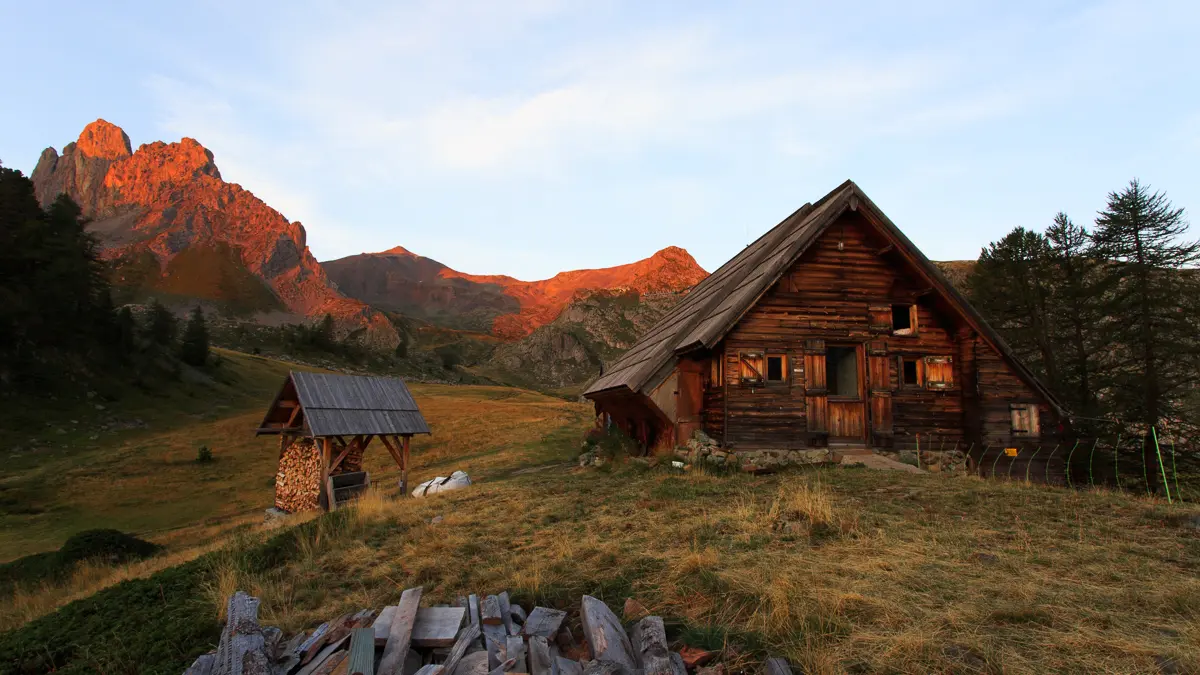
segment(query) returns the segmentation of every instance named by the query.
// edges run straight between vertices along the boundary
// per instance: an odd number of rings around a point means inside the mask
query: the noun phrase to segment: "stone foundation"
[[[939,451],[921,450],[920,455],[920,462],[919,467],[924,470],[935,473],[943,472],[950,473],[966,473],[970,472],[966,453],[960,450],[951,450]],[[877,454],[883,455],[901,462],[917,466],[917,453],[912,450],[895,451],[875,450]]]
[[[830,461],[829,451],[824,448],[802,449],[748,449],[744,450],[723,448],[714,440],[698,430],[686,445],[677,447],[674,454],[676,458],[690,465],[705,465],[715,467],[736,467],[743,471],[750,472],[770,471],[784,466],[820,464]]]

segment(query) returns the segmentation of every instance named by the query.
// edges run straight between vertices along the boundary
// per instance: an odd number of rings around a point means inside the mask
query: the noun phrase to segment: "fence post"
[[[1174,436],[1172,437],[1171,448],[1171,454],[1173,470],[1173,474],[1176,490],[1176,496],[1182,503],[1184,500],[1178,482],[1178,474],[1176,464],[1176,457]]]
[[[1033,454],[1029,459],[1027,465],[1026,476],[1025,481],[1027,484],[1030,483],[1030,472],[1033,461],[1041,449],[1040,444]]]
[[[1156,453],[1163,481],[1164,490],[1168,500],[1171,505],[1172,501],[1169,482],[1165,472],[1165,468],[1163,464],[1161,449],[1157,437],[1156,428],[1152,426],[1152,435],[1155,445]]]
[[[1002,451],[998,451],[997,457],[995,458],[991,472],[991,477],[994,478],[996,474],[996,468],[999,459],[1003,453]]]
[[[915,435],[916,439],[916,455],[917,465],[918,469],[921,469],[920,446],[920,434],[918,431]]]
[[[1142,434],[1139,450],[1143,460],[1144,480],[1147,497],[1151,494],[1148,478],[1148,469],[1145,450],[1146,448],[1144,433]]]
[[[1073,454],[1079,444],[1078,439],[1073,446],[1068,456],[1065,467],[1067,486],[1073,488],[1073,483],[1070,471],[1070,465]]]
[[[1088,466],[1089,470],[1089,486],[1094,489],[1094,481],[1093,472],[1094,456],[1095,450],[1098,445],[1098,437],[1094,442],[1093,447],[1089,455],[1089,462]]]
[[[1114,473],[1116,484],[1119,490],[1123,489],[1120,482],[1119,473],[1119,451],[1121,439],[1121,432],[1119,432],[1114,450]]]

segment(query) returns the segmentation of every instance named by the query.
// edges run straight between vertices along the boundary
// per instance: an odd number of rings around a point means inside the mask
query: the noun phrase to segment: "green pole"
[[[916,440],[916,454],[917,466],[919,470],[921,467],[920,449],[919,432],[915,434]]]
[[[1059,447],[1057,443],[1047,460],[1047,463],[1044,477],[1046,485],[1049,485],[1049,475],[1050,465],[1052,461],[1053,456],[1056,452]]]
[[[1094,456],[1095,450],[1098,444],[1098,436],[1093,445],[1093,447],[1089,456],[1089,486],[1094,488],[1093,468],[1094,460]]]
[[[1030,472],[1033,461],[1041,449],[1040,444],[1038,447],[1030,458],[1027,464],[1027,468],[1025,482],[1028,484],[1030,481]]]
[[[1150,489],[1148,479],[1148,468],[1145,456],[1145,444],[1144,433],[1141,438],[1140,453],[1143,459],[1144,480],[1147,496],[1150,496]]]
[[[1007,481],[1011,481],[1012,470],[1015,465],[1015,461],[1016,457],[1013,457],[1010,463],[1007,475]],[[1019,447],[1018,449],[1018,456],[1019,454]]]
[[[1176,490],[1176,496],[1182,503],[1184,500],[1178,482],[1178,476],[1176,464],[1175,442],[1173,437],[1172,439],[1171,444],[1171,454],[1173,469],[1173,474]]]
[[[1119,454],[1120,434],[1119,433],[1114,449],[1114,479],[1119,491],[1121,489],[1119,475]]]
[[[1171,504],[1172,500],[1169,482],[1165,472],[1165,468],[1163,462],[1161,450],[1157,437],[1156,428],[1152,426],[1152,436],[1155,444],[1156,452],[1161,474],[1163,479],[1163,485],[1169,504]]]
[[[1066,476],[1068,487],[1073,487],[1073,482],[1071,478],[1070,469],[1070,465],[1073,454],[1079,444],[1078,439],[1073,446],[1068,456],[1066,463]]]
[[[997,457],[995,458],[991,472],[991,476],[994,478],[996,474],[996,468],[999,459],[1003,452],[999,450]]]

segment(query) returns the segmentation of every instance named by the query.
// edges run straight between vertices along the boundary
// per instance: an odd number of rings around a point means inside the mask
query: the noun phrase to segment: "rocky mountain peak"
[[[103,119],[98,119],[84,128],[75,145],[75,150],[91,157],[112,160],[128,157],[132,154],[130,140],[127,134],[119,127]]]

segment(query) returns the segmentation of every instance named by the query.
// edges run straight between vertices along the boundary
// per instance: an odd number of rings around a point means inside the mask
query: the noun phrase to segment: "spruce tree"
[[[173,313],[156,300],[152,304],[147,328],[149,341],[162,346],[169,346],[173,344],[177,331],[177,320]]]
[[[116,329],[119,353],[124,357],[131,355],[134,351],[136,347],[136,336],[138,329],[136,321],[131,310],[128,306],[124,306],[116,313]]]
[[[1151,486],[1158,487],[1157,454],[1150,437],[1152,428],[1160,429],[1163,420],[1180,421],[1181,403],[1187,393],[1198,381],[1200,351],[1195,331],[1200,287],[1193,269],[1200,260],[1200,242],[1184,240],[1188,228],[1183,209],[1174,207],[1164,194],[1155,192],[1135,179],[1123,191],[1109,193],[1107,207],[1098,216],[1093,239],[1099,259],[1103,310],[1110,319],[1104,334],[1109,341],[1111,362],[1104,368],[1114,404],[1140,425],[1147,439],[1142,446]]]
[[[1054,320],[1049,324],[1059,361],[1060,391],[1071,410],[1084,418],[1095,418],[1099,415],[1096,382],[1097,361],[1100,344],[1101,320],[1097,310],[1098,298],[1095,260],[1092,255],[1090,234],[1086,229],[1073,223],[1065,213],[1059,212],[1046,232],[1052,275],[1050,282]]]
[[[1058,383],[1057,360],[1049,329],[1051,312],[1050,291],[1046,284],[1050,265],[1049,245],[1044,235],[1018,226],[1002,239],[982,250],[977,264],[967,280],[968,293],[973,304],[1004,334],[1019,357],[1040,373],[1053,389]]]
[[[180,358],[186,363],[193,366],[203,366],[207,362],[210,350],[208,332],[206,322],[201,308],[197,305],[191,313],[183,334],[180,347]]]

